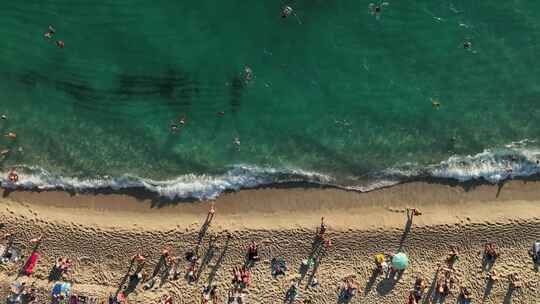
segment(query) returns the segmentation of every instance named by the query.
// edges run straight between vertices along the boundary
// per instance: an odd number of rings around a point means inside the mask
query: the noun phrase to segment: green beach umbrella
[[[409,262],[408,258],[406,254],[401,252],[396,254],[395,254],[392,259],[392,263],[393,267],[399,270],[403,270],[407,268],[409,264]]]

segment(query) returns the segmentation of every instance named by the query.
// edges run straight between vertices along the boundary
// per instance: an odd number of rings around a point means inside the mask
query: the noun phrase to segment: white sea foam
[[[57,189],[71,191],[81,191],[105,189],[116,190],[134,188],[143,188],[149,191],[171,199],[178,198],[192,198],[204,200],[215,198],[225,191],[236,191],[241,189],[252,188],[284,182],[310,182],[324,184],[331,183],[332,179],[326,175],[299,170],[287,169],[282,170],[243,165],[236,165],[223,175],[199,175],[189,174],[180,176],[174,179],[160,181],[128,175],[116,177],[76,178],[55,175],[41,168],[24,168],[19,173],[19,181],[13,184],[4,179],[3,186],[7,188],[17,188],[47,190]]]
[[[224,192],[292,182],[304,182],[335,187],[355,191],[365,192],[394,185],[406,181],[427,178],[453,179],[462,182],[473,180],[484,180],[492,183],[496,183],[510,178],[531,176],[540,173],[540,150],[527,147],[531,141],[522,141],[508,144],[499,149],[486,150],[475,155],[459,156],[453,156],[448,159],[437,164],[426,166],[420,166],[408,163],[394,168],[390,168],[378,173],[370,175],[361,182],[353,182],[354,178],[340,180],[325,174],[295,169],[284,168],[280,169],[268,168],[246,165],[239,165],[231,167],[226,173],[219,175],[196,175],[192,174],[182,175],[174,179],[161,181],[129,175],[125,175],[117,177],[108,177],[82,178],[59,176],[40,168],[32,167],[22,167],[19,173],[19,181],[14,184],[4,180],[2,186],[6,188],[17,188],[47,190],[55,189],[79,192],[108,189],[117,190],[135,188],[142,188],[146,190],[171,199],[185,199],[190,198],[203,200],[214,199]]]

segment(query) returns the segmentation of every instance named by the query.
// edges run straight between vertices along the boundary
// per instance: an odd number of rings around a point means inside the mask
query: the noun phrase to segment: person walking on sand
[[[487,261],[491,263],[495,262],[495,261],[499,255],[497,251],[497,249],[495,243],[491,242],[485,244],[484,252],[484,256]]]
[[[248,259],[251,263],[255,262],[259,260],[258,250],[258,246],[253,239],[248,247]]]
[[[423,214],[418,210],[420,209],[415,208],[411,208],[407,207],[406,210],[408,217],[410,217],[411,221],[414,216],[419,216]]]
[[[138,253],[133,256],[132,257],[131,262],[134,263],[138,263],[140,265],[144,264],[146,259],[143,254]]]
[[[321,239],[323,239],[326,231],[327,227],[324,221],[324,217],[321,217],[321,223],[319,228],[318,235]]]
[[[215,208],[215,203],[213,202],[211,202],[210,205],[207,217],[208,218],[208,222],[211,222],[213,220],[215,213],[216,209]]]
[[[451,246],[451,249],[449,254],[446,260],[447,263],[450,268],[453,268],[453,266],[459,259],[459,251],[457,247],[455,246]]]

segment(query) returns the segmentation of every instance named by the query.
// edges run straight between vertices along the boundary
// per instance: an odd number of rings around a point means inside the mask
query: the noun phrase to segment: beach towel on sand
[[[38,252],[33,252],[30,257],[26,263],[24,268],[24,272],[26,275],[30,275],[32,274],[37,263],[38,259],[40,255]]]

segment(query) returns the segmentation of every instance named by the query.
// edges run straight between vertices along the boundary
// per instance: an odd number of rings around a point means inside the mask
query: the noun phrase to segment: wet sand
[[[368,193],[349,192],[340,190],[307,188],[246,190],[224,195],[215,201],[217,214],[205,233],[200,232],[209,206],[209,202],[165,202],[139,198],[135,195],[115,194],[72,195],[64,192],[5,192],[0,209],[1,221],[7,225],[0,232],[15,233],[15,245],[25,253],[29,251],[28,240],[40,234],[44,236],[42,255],[35,276],[19,280],[35,281],[48,297],[52,284],[46,280],[55,259],[62,256],[74,259],[73,271],[70,275],[75,292],[102,297],[115,292],[129,265],[130,257],[138,251],[148,256],[147,271],[152,271],[164,247],[169,246],[174,255],[182,256],[199,243],[201,256],[206,261],[197,283],[189,285],[184,278],[164,282],[163,286],[144,292],[140,286],[128,296],[129,303],[155,303],[161,295],[171,294],[177,303],[200,303],[200,289],[210,279],[217,285],[222,303],[226,303],[226,293],[231,285],[231,268],[242,265],[249,240],[256,240],[260,245],[261,260],[253,267],[253,284],[248,288],[247,303],[278,303],[282,301],[292,280],[301,278],[299,303],[306,299],[316,303],[338,303],[337,285],[344,276],[354,275],[361,288],[351,303],[405,303],[416,277],[421,277],[431,283],[434,279],[437,262],[443,262],[451,244],[461,248],[461,259],[456,265],[455,276],[461,286],[470,287],[478,303],[535,303],[540,293],[538,275],[527,252],[534,239],[540,239],[540,182],[511,181],[502,186],[479,185],[470,188],[421,182],[405,184]],[[397,282],[372,276],[373,256],[380,252],[395,252],[400,249],[410,255],[411,265]],[[332,246],[326,249],[316,270],[310,269],[304,274],[300,270],[301,260],[308,257],[321,216],[325,217]],[[504,278],[486,291],[486,271],[482,269],[482,249],[486,241],[496,242],[502,254],[493,266]],[[272,278],[270,271],[271,257],[284,257],[290,269],[286,277]],[[16,265],[2,266],[1,278],[4,288],[14,279],[23,262]],[[524,283],[522,290],[510,294],[506,274],[518,271]],[[424,213],[407,226],[406,206],[419,208]],[[315,276],[321,284],[316,288],[306,288],[307,281]],[[452,295],[446,298],[446,303],[455,303],[459,292],[457,286]],[[431,303],[433,298],[425,296],[420,303]],[[183,258],[180,265],[183,275],[187,263]],[[217,237],[215,244],[209,247],[209,241],[213,236]],[[227,242],[226,233],[233,237]],[[39,303],[48,303],[43,297]]]

